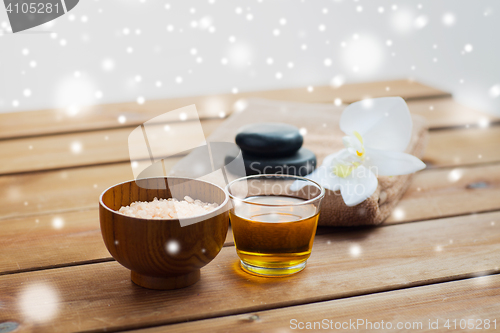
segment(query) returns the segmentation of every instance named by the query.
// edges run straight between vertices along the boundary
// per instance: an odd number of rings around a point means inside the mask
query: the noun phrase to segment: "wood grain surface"
[[[405,321],[482,318],[498,316],[500,289],[498,253],[500,249],[500,149],[500,127],[498,118],[459,104],[442,91],[414,82],[403,80],[345,85],[335,90],[328,86],[316,87],[311,93],[304,88],[147,101],[144,105],[121,103],[97,106],[70,117],[62,110],[29,111],[24,113],[0,114],[0,195],[4,200],[0,208],[0,325],[7,321],[19,323],[18,332],[116,331],[145,328],[144,332],[171,331],[289,331],[289,320],[293,317],[304,321],[331,318],[339,321],[362,317],[368,320]],[[254,97],[303,102],[330,103],[337,97],[348,103],[367,97],[399,96],[407,98],[411,112],[425,117],[431,129],[429,146],[425,158],[429,168],[416,174],[409,188],[389,219],[381,227],[348,229],[320,228],[306,269],[297,275],[281,279],[255,277],[241,272],[230,232],[220,254],[201,271],[201,280],[195,285],[175,291],[152,291],[138,287],[130,281],[130,272],[111,258],[103,242],[99,226],[97,201],[101,192],[110,186],[133,178],[128,154],[127,137],[134,127],[159,114],[190,104],[197,104],[206,136],[221,122],[220,113],[230,114],[237,99]],[[165,159],[167,171],[181,157]],[[189,119],[180,124],[188,135],[192,127]],[[81,144],[81,151],[75,154],[70,150],[74,141]],[[118,122],[118,116],[126,116],[125,123]]]
[[[424,157],[426,163],[436,166],[452,166],[473,164],[494,162],[499,161],[500,153],[499,145],[500,141],[500,126],[489,126],[485,128],[471,128],[463,130],[446,130],[433,132]]]
[[[415,175],[409,188],[405,193],[390,217],[384,223],[388,224],[402,222],[414,221],[481,212],[500,209],[500,163],[495,163],[452,168],[434,169],[426,170]]]
[[[446,92],[415,82],[404,80],[375,82],[347,84],[335,89],[328,86],[318,86],[311,93],[305,87],[286,89],[239,93],[164,99],[147,101],[142,105],[132,102],[110,104],[93,106],[83,110],[75,116],[69,116],[66,110],[40,110],[24,112],[21,118],[18,113],[6,113],[0,114],[0,139],[30,136],[37,136],[58,133],[69,133],[73,132],[126,127],[135,127],[156,116],[191,104],[196,104],[200,117],[207,118],[219,117],[220,111],[228,114],[232,111],[234,103],[240,99],[255,97],[302,102],[323,103],[332,103],[335,98],[340,98],[346,103],[350,103],[366,97],[400,96],[408,100],[426,97],[449,96]],[[123,124],[117,120],[121,116],[125,116],[126,120]]]
[[[0,177],[1,188],[10,188],[16,184],[23,184],[16,189],[21,193],[27,193],[25,197],[10,200],[4,205],[0,206],[0,227],[3,231],[0,235],[0,257],[6,258],[0,262],[0,273],[26,270],[112,259],[103,244],[99,228],[97,209],[97,201],[101,192],[109,186],[129,179],[130,168],[127,164],[68,170],[65,182],[53,187],[45,186],[50,180],[59,178],[61,171],[43,174],[12,176],[11,182],[5,182],[5,177]],[[383,225],[393,224],[484,212],[500,209],[500,164],[493,164],[457,168],[435,169],[426,170],[415,175],[411,185],[398,204],[394,212]],[[338,229],[321,228],[320,233],[335,233]],[[60,228],[54,228],[53,222],[58,220],[64,222]],[[228,232],[226,244],[232,243],[232,233]],[[45,175],[44,181],[32,180],[41,175]],[[71,193],[79,193],[78,200],[74,200]],[[28,200],[29,204],[25,206],[22,200]],[[92,184],[100,184],[95,189]],[[29,254],[36,252],[35,257]],[[12,216],[26,216],[14,218]]]
[[[449,331],[468,331],[482,331],[493,332],[500,329],[499,319],[500,305],[500,275],[491,275],[463,280],[355,297],[266,311],[258,311],[239,315],[132,331],[136,333],[177,332],[279,332],[312,331],[308,327],[318,330],[371,332],[390,331],[440,332]]]
[[[451,127],[466,126],[478,126],[498,122],[500,118],[491,114],[485,113],[459,103],[452,98],[432,98],[426,99],[412,100],[407,103],[411,113],[420,115],[425,118],[430,129],[439,129]]]
[[[114,184],[133,179],[130,163],[119,163],[117,164],[6,176],[0,176],[0,195],[4,200],[5,205],[0,205],[0,220],[10,218],[25,216],[38,216],[42,214],[97,208],[97,199],[101,192]],[[498,195],[500,178],[500,163],[451,167],[436,169],[431,168],[416,174],[409,189],[401,201],[409,200],[408,206],[404,206],[406,213],[401,221],[417,220],[427,218],[453,215],[454,210],[460,214],[497,209],[500,203],[494,198]],[[168,171],[179,159],[179,158],[165,159],[165,166]],[[460,200],[461,205],[455,205],[453,200],[446,201],[451,196],[456,200]]]
[[[0,174],[11,174],[38,171],[124,162],[129,160],[128,137],[131,132],[130,128],[96,131],[83,133],[54,135],[37,138],[29,138],[0,141],[0,149],[3,153],[0,157]],[[429,143],[423,160],[431,166],[447,166],[465,164],[475,164],[489,162],[500,161],[500,151],[497,147],[500,140],[500,126],[482,128],[464,128],[431,132]],[[182,139],[188,141],[197,137],[194,133],[197,127],[196,122],[176,123],[176,129],[187,135]],[[223,120],[217,119],[203,121],[202,124],[205,135],[208,136]],[[72,148],[75,144],[80,146],[80,150],[76,153]],[[146,161],[149,157],[147,149],[143,157]],[[171,149],[172,154],[178,153],[174,145]],[[163,150],[169,152],[168,146]],[[161,129],[164,125],[158,125]]]
[[[38,269],[78,263],[102,260],[111,260],[111,256],[104,245],[99,226],[98,209],[86,211],[76,211],[59,214],[52,214],[0,221],[1,235],[0,258],[0,275],[12,272]]]
[[[67,212],[53,214],[46,214],[0,221],[0,227],[2,231],[0,235],[0,275],[11,274],[19,272],[29,271],[109,261],[114,261],[104,244],[99,223],[99,214],[97,209]],[[224,246],[234,246],[232,232],[230,227],[225,238]]]
[[[130,161],[128,142],[128,138],[131,133],[132,128],[119,129],[56,135],[33,138],[0,141],[0,150],[2,154],[0,158],[0,174],[17,173],[22,173],[45,170],[96,165]],[[196,140],[199,136],[194,130],[200,127],[197,122],[187,121],[170,125],[175,126],[175,130],[183,133],[182,140],[187,141],[191,140],[199,144]],[[203,121],[202,126],[206,137],[221,123],[221,119]],[[170,152],[174,155],[178,153],[175,145],[164,145],[164,152]],[[149,156],[148,151],[145,149],[141,158],[148,160]],[[162,131],[164,125],[151,126],[156,127]]]
[[[195,285],[174,291],[154,292],[134,285],[130,280],[129,271],[115,262],[103,263],[0,276],[0,300],[5,310],[0,313],[0,321],[11,320],[20,323],[20,331],[55,332],[128,329],[264,310],[397,289],[407,287],[423,285],[500,272],[497,253],[500,249],[500,212],[375,228],[348,230],[332,234],[317,236],[308,265],[304,271],[296,275],[284,278],[260,278],[242,272],[233,247],[225,247],[218,256],[202,270],[201,280]],[[18,299],[40,287],[47,300],[38,311],[55,306],[56,310],[50,320],[42,322],[32,322],[33,313],[25,312],[33,309],[28,301],[18,306]],[[357,251],[352,250],[353,246],[359,247]]]
[[[120,163],[111,165],[71,169],[0,177],[0,195],[3,199],[5,204],[0,206],[0,219],[28,216],[38,216],[49,213],[59,213],[70,211],[97,208],[99,195],[108,187],[121,182],[134,179],[130,163]],[[171,160],[174,164],[177,159]]]

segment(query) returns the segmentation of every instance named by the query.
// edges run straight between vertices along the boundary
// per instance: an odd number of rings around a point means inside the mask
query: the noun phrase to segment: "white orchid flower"
[[[327,156],[320,167],[306,177],[319,183],[324,187],[333,191],[340,190],[343,200],[347,206],[355,206],[370,197],[375,191],[378,185],[377,175],[392,176],[408,174],[425,168],[425,164],[415,156],[404,153],[410,141],[412,133],[412,120],[406,103],[401,97],[387,97],[385,98],[369,99],[351,104],[344,109],[340,121],[340,128],[347,135],[342,139],[345,148],[336,153]]]

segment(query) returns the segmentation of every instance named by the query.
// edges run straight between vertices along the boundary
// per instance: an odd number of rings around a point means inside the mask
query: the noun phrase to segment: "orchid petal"
[[[337,165],[340,164],[350,164],[354,162],[359,162],[359,158],[357,156],[355,151],[351,148],[344,148],[338,152],[327,156],[325,158],[323,161],[322,165],[328,167],[330,171]]]
[[[347,206],[354,206],[364,201],[372,195],[375,191],[378,185],[378,181],[375,175],[368,169],[363,166],[359,166],[361,167],[356,168],[349,177],[343,178],[338,177],[339,181],[339,186],[343,200]]]
[[[335,163],[336,159],[343,155],[347,153],[347,149],[343,149],[335,153],[326,156],[323,160],[322,165],[317,168],[311,173],[303,177],[312,180],[320,184],[324,187],[333,190],[338,189],[338,180],[332,178],[339,178],[332,173],[332,169]],[[290,186],[290,190],[295,191],[299,190],[306,185],[305,182],[296,181]]]
[[[338,190],[339,188],[339,184],[338,177],[333,174],[332,175],[331,168],[330,168],[326,166],[321,166],[314,171],[314,172],[309,175],[305,177],[312,180],[320,184],[324,187],[333,191]]]
[[[408,107],[403,99],[399,97],[383,97],[385,98],[368,99],[353,103],[346,107],[341,115],[340,124],[341,130],[347,134],[353,136],[356,131],[361,134],[364,140],[364,145],[371,148],[384,150],[403,151],[405,150],[411,138],[412,128],[412,122]]]
[[[419,159],[412,155],[400,152],[379,150],[370,148],[366,150],[366,161],[365,165],[372,171],[379,175],[386,176],[392,176],[409,174],[423,169],[427,166]]]
[[[347,149],[342,149],[336,153],[331,154],[326,156],[323,160],[322,165],[323,166],[330,168],[334,166],[336,160],[347,153]]]
[[[321,184],[325,188],[330,190],[335,191],[339,189],[339,182],[338,177],[331,173],[331,168],[324,165],[322,165],[311,173],[303,177]],[[290,187],[290,191],[297,191],[306,185],[306,182],[302,181],[295,181]]]

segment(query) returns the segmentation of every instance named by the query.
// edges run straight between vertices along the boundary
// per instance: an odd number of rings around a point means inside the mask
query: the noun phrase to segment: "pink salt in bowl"
[[[152,289],[175,289],[189,286],[200,280],[200,269],[213,260],[223,247],[229,224],[228,205],[229,199],[227,193],[217,185],[205,181],[172,177],[167,178],[161,177],[129,181],[112,186],[101,194],[99,207],[101,231],[106,246],[111,255],[122,265],[131,270],[131,279],[137,285]],[[152,201],[156,198],[184,200],[185,195],[209,203],[217,203],[217,208],[205,214],[181,219],[147,219],[128,216],[118,212],[120,208],[138,201]]]

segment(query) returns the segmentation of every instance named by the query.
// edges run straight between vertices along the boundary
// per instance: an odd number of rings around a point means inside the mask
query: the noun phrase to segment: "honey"
[[[268,269],[274,273],[270,275],[286,275],[298,272],[304,268],[306,261],[310,256],[316,230],[319,215],[315,206],[310,204],[301,204],[307,200],[294,197],[266,195],[244,198],[247,204],[237,205],[230,211],[231,224],[237,253],[241,260],[243,269],[254,274],[270,276]]]

